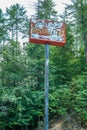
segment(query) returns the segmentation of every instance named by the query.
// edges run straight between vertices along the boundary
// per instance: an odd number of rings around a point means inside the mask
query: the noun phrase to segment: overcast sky
[[[0,0],[0,8],[5,12],[6,7],[8,7],[8,8],[12,5],[18,3],[22,5],[26,8],[27,12],[27,13],[29,16],[33,15],[34,11],[34,8],[30,5],[34,2],[37,2],[37,0]],[[56,5],[55,9],[60,13],[63,12],[65,7],[63,3],[68,3],[66,4],[70,3],[71,0],[52,0],[54,1]]]

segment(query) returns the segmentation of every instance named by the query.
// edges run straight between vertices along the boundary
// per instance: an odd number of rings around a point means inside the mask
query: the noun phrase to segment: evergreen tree
[[[68,7],[71,11],[69,12],[73,12],[70,14],[74,14],[73,15],[76,20],[76,24],[78,25],[78,35],[79,33],[81,38],[82,38],[84,45],[84,52],[86,59],[86,63],[87,61],[87,34],[86,36],[87,32],[87,21],[86,23],[87,19],[87,14],[86,16],[87,12],[87,2],[84,0],[72,0],[72,5],[68,6]]]
[[[1,9],[0,10],[0,51],[3,51],[3,48],[6,40],[8,40],[8,37],[9,35],[7,31],[6,20],[3,13]]]
[[[12,5],[9,9],[8,7],[6,11],[7,13],[7,17],[8,25],[8,29],[11,33],[11,35],[10,39],[15,40],[17,43],[18,41],[19,36],[20,38],[20,33],[22,33],[22,35],[25,35],[25,33],[27,29],[28,19],[26,15],[26,11],[23,6],[21,6],[18,4],[14,5]]]
[[[1,8],[0,11],[0,43],[4,40],[5,36],[4,38],[5,34],[5,27],[4,29],[5,20],[3,15],[4,15],[2,12]]]
[[[52,1],[54,0],[38,0],[38,5],[37,3],[36,12],[37,12],[36,15],[37,13],[36,17],[40,19],[56,19],[56,18],[57,13],[54,8],[55,6],[54,2]]]

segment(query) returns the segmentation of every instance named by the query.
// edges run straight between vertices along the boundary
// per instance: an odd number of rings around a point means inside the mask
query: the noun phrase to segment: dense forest
[[[28,40],[29,34],[29,30],[30,20],[27,15],[25,8],[17,3],[6,9],[5,14],[0,8],[0,130],[33,130],[37,125],[39,129],[39,127],[44,124],[44,91],[45,69],[45,45],[34,44],[30,43],[26,39],[26,42],[22,42],[27,38]],[[62,15],[58,15],[55,9],[55,3],[51,0],[37,0],[37,3],[34,3],[33,5],[36,11],[33,17],[43,19],[48,19],[55,20],[59,19],[66,23],[66,44],[64,47],[54,46],[50,46],[50,52],[49,75],[49,120],[57,118],[63,118],[67,115],[69,115],[77,121],[82,127],[87,128],[87,0],[71,0],[72,2],[70,5],[66,4],[66,8]]]

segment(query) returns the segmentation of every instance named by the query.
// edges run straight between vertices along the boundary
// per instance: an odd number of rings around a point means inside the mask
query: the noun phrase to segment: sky
[[[30,18],[32,14],[33,15],[35,13],[33,5],[32,7],[31,4],[37,2],[37,0],[0,0],[0,7],[4,13],[6,9],[6,6],[8,8],[12,5],[18,3],[24,6],[27,11],[27,13],[29,16]],[[69,4],[71,0],[53,0],[56,5],[55,8],[55,10],[57,10],[59,14],[63,12],[65,7],[63,3],[65,3]]]

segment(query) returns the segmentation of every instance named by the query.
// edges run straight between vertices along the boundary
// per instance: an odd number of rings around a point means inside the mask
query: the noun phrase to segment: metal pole
[[[48,99],[49,85],[49,46],[47,43],[45,46],[45,130],[48,130],[49,128],[49,124],[48,119],[49,121],[48,110]]]

